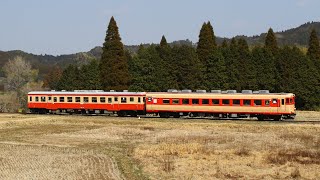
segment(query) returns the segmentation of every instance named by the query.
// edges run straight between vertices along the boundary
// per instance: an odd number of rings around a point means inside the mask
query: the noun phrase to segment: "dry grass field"
[[[297,119],[300,123],[273,122],[269,121],[263,122],[248,120],[216,120],[194,119],[126,118],[99,116],[41,115],[0,114],[0,179],[155,179],[293,179],[320,179],[320,122],[320,112],[298,112]]]

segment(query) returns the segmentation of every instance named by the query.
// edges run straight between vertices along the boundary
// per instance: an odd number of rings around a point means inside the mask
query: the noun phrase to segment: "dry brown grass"
[[[249,121],[236,121],[188,120],[137,118],[121,118],[98,116],[62,116],[40,115],[0,114],[0,179],[142,179],[146,178],[153,179],[293,179],[320,179],[320,124],[296,124]],[[319,121],[320,113],[316,112],[298,112],[298,121]]]

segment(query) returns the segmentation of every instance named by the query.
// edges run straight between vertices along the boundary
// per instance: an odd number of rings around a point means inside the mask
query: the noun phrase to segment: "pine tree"
[[[272,92],[274,92],[276,88],[276,69],[274,57],[270,51],[265,48],[257,47],[255,47],[252,51],[252,61],[257,63],[256,64],[256,69],[258,70],[256,78],[257,80],[257,84],[259,89],[264,89],[269,90]]]
[[[215,40],[215,38],[212,26],[211,26],[210,22],[203,24],[199,34],[199,39],[197,47],[197,52],[199,60],[204,64],[210,55],[211,51],[212,52],[216,45]]]
[[[118,31],[118,27],[113,17],[110,20],[104,44],[102,50],[103,50],[100,63],[100,77],[102,88],[105,90],[121,90],[128,89],[129,77],[128,63],[126,57],[123,44],[122,44],[120,36]]]
[[[66,90],[70,91],[74,90],[81,89],[81,85],[79,77],[80,75],[79,71],[77,67],[71,64],[64,70],[60,79],[57,86],[57,90]]]
[[[313,61],[319,72],[320,72],[320,49],[319,40],[316,33],[315,29],[313,29],[310,35],[309,43],[309,47],[307,52],[307,56]]]
[[[214,50],[213,50],[209,58],[207,63],[206,86],[209,89],[226,89],[228,88],[227,83],[227,76],[225,60],[220,48],[218,50],[218,48]]]
[[[257,88],[256,79],[256,70],[255,63],[252,59],[248,44],[246,40],[242,38],[241,37],[238,41],[238,58],[236,63],[238,68],[240,69],[239,74],[239,82],[241,85],[241,90],[248,89],[255,89]]]
[[[227,69],[227,74],[228,78],[227,82],[229,90],[230,89],[234,89],[240,91],[241,89],[241,84],[239,80],[239,75],[241,70],[238,66],[238,60],[239,56],[238,47],[238,43],[236,39],[234,38],[232,38],[229,46],[226,51],[226,49],[225,49],[223,54],[224,54],[226,64],[228,68]]]
[[[168,45],[167,41],[164,35],[163,35],[160,42],[160,47],[167,47]]]
[[[277,52],[278,48],[277,40],[274,32],[273,32],[272,28],[269,28],[267,35],[266,34],[265,45],[266,49],[268,49],[271,53],[275,54]]]
[[[80,84],[80,89],[91,90],[96,90],[101,89],[101,87],[99,79],[100,74],[99,67],[99,62],[96,60],[94,59],[90,61],[90,63],[81,67],[79,79],[81,79]]]

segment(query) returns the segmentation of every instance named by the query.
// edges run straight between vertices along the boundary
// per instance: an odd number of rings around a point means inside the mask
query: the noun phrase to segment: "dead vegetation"
[[[320,124],[296,124],[249,121],[178,120],[171,119],[133,118],[119,118],[99,116],[62,116],[40,115],[0,114],[0,179],[213,179],[320,179]],[[301,111],[314,122],[316,117]],[[318,118],[320,122],[320,113]]]

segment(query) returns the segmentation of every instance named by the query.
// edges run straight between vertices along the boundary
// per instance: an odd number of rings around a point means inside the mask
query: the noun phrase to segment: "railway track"
[[[255,123],[259,122],[264,123],[275,123],[294,124],[320,124],[320,119],[318,120],[313,120],[315,119],[309,120],[279,120],[281,121],[268,120],[258,121],[257,119],[249,118],[242,118],[244,119],[236,118],[222,118],[202,117],[191,117],[185,116],[178,118],[162,118],[158,116],[146,115],[142,115],[137,117],[132,117],[128,116],[127,118],[140,119],[154,119],[158,120],[162,119],[175,120],[181,120],[182,122],[185,120],[203,120],[217,122],[251,122]],[[118,117],[117,115],[109,114],[74,114],[64,113],[60,113],[58,114],[51,114],[49,115],[69,116],[103,116],[107,118],[125,118],[123,117]],[[35,114],[28,113],[27,114],[33,115]],[[46,115],[44,114],[39,114],[42,115]]]

